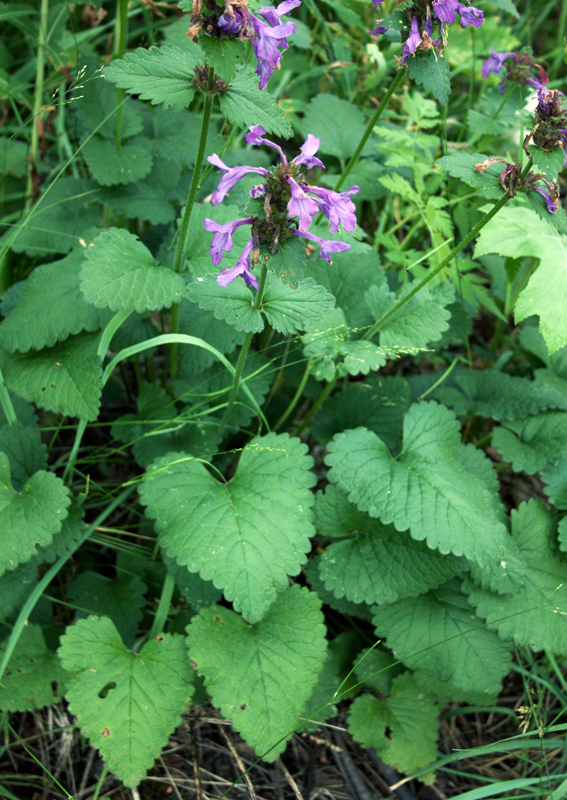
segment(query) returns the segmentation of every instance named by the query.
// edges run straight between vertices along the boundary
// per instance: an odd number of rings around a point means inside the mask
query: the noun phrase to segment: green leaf
[[[86,303],[80,291],[79,267],[84,258],[85,251],[82,247],[75,250],[67,257],[54,263],[36,267],[27,280],[21,300],[15,308],[0,325],[0,345],[8,350],[26,352],[33,348],[38,349],[55,345],[57,341],[62,341],[70,335],[79,333],[83,330],[96,331],[105,325],[111,315]]]
[[[179,565],[175,559],[170,557],[164,552],[162,552],[163,561],[166,566],[168,571],[174,578],[179,591],[194,611],[197,612],[204,608],[208,608],[218,602],[222,596],[222,592],[214,586],[213,582],[203,580],[198,573],[191,572],[184,566]]]
[[[461,464],[459,425],[451,411],[432,402],[423,402],[411,406],[405,417],[402,453],[394,460],[383,441],[364,427],[338,434],[328,446],[327,464],[332,467],[329,477],[362,510],[401,531],[409,530],[415,540],[425,540],[430,548],[437,548],[443,553],[451,552],[477,562],[491,573],[496,570],[511,545],[506,529],[493,512],[491,494],[480,479],[469,474]]]
[[[263,760],[273,762],[284,749],[315,685],[326,656],[325,628],[318,598],[306,589],[294,585],[284,589],[261,621],[251,626],[231,610],[217,606],[200,612],[188,628],[188,643],[190,656],[198,673],[205,675],[205,685],[215,704]]]
[[[475,166],[487,160],[489,156],[479,153],[458,152],[438,159],[437,164],[451,175],[460,179],[474,188],[478,189],[477,195],[489,198],[500,199],[504,193],[500,180],[500,175],[505,165],[497,163],[491,165],[482,173],[474,168]],[[502,212],[499,212],[499,219]]]
[[[311,588],[319,597],[324,604],[344,615],[370,621],[372,617],[372,612],[370,607],[364,603],[354,603],[344,598],[337,598],[335,594],[325,588],[324,581],[320,578],[319,567],[321,558],[318,554],[317,556],[312,557],[304,569],[304,573]]]
[[[9,618],[16,609],[20,608],[23,603],[29,596],[38,579],[37,565],[32,562],[18,568],[11,572],[5,572],[0,578],[0,618]]]
[[[115,141],[116,134],[117,113],[112,116],[99,128],[103,120],[113,111],[117,110],[119,104],[115,87],[100,74],[100,67],[97,61],[87,59],[87,78],[81,79],[80,94],[73,99],[73,106],[85,130],[90,133],[97,128],[99,134]],[[134,136],[142,130],[143,124],[140,112],[140,104],[128,97],[122,106],[121,131],[121,137],[128,138]]]
[[[567,315],[567,239],[559,234],[549,223],[538,218],[534,212],[524,207],[505,207],[480,232],[475,250],[475,257],[491,253],[514,258],[534,257],[540,259],[541,263],[519,296],[514,312],[516,323],[534,314],[540,316],[540,328],[551,354],[567,344],[567,328],[556,323]]]
[[[408,62],[408,72],[410,79],[423,87],[425,91],[431,92],[442,105],[447,103],[451,90],[450,82],[451,76],[451,71],[446,59],[433,50],[428,50],[424,55],[419,50]]]
[[[564,562],[559,560],[553,550],[553,523],[550,513],[540,501],[533,499],[526,503],[521,503],[517,510],[512,510],[512,535],[528,565],[520,591],[512,595],[498,595],[475,586],[467,580],[464,587],[469,594],[469,600],[480,617],[486,619],[486,625],[491,631],[496,630],[503,639],[511,639],[518,645],[529,645],[534,651],[546,649],[552,654],[561,655],[567,652],[567,627],[564,622],[567,611],[567,585],[565,581],[566,570]]]
[[[395,604],[377,607],[373,618],[377,636],[386,636],[388,645],[407,667],[414,669],[424,669],[431,675],[457,688],[488,693],[499,693],[502,678],[511,670],[510,644],[503,641],[474,614],[464,595],[458,591],[458,581],[453,581],[424,595],[401,600]]]
[[[237,332],[234,327],[216,318],[212,311],[206,311],[200,308],[196,304],[183,299],[179,305],[179,331],[202,339],[224,354],[233,353],[237,344],[242,344],[245,337],[243,332]],[[180,357],[183,373],[199,375],[206,369],[212,366],[215,360],[214,355],[202,347],[184,347],[180,352]]]
[[[152,156],[144,148],[133,145],[124,145],[120,150],[116,149],[115,143],[104,139],[100,136],[94,136],[83,146],[83,153],[93,177],[99,183],[105,186],[110,186],[118,184],[128,184],[142,179],[150,172],[152,165]]]
[[[565,517],[559,522],[558,529],[558,537],[559,549],[567,553],[567,517]]]
[[[77,417],[90,421],[97,417],[100,402],[102,369],[97,353],[100,334],[84,333],[68,338],[57,347],[35,351],[25,354],[4,354],[2,367],[7,385],[26,400],[36,403],[40,407],[68,416]]]
[[[199,45],[209,66],[213,68],[214,72],[225,82],[228,83],[234,79],[237,72],[237,68],[245,64],[246,51],[244,42],[237,39],[220,39],[204,34],[199,37]]]
[[[216,222],[224,224],[241,216],[236,205],[226,205],[213,206],[209,204],[194,204],[186,242],[185,253],[187,260],[187,269],[195,281],[218,269],[212,265],[210,247],[212,238],[211,233],[206,231],[203,224],[204,218],[209,218]],[[234,247],[234,252],[241,252],[245,245],[250,240],[250,230],[245,226],[241,226],[235,233],[233,237]],[[236,257],[232,256],[228,265],[233,266],[236,262]],[[236,281],[233,283],[240,283],[245,281]],[[228,259],[227,254],[224,259]]]
[[[283,281],[289,284],[290,287],[297,288],[299,281],[303,280],[306,258],[305,242],[296,237],[291,237],[280,244],[276,253],[271,255],[268,263],[269,269]],[[264,251],[264,255],[268,254]]]
[[[180,722],[194,690],[191,680],[192,675],[183,638],[178,635],[165,634],[149,641],[138,653],[128,652],[110,618],[89,617],[68,628],[59,650],[63,666],[70,675],[66,694],[72,714],[76,715],[83,735],[89,738],[92,746],[98,749],[110,770],[128,787],[133,788],[142,780],[168,740],[168,736]]]
[[[133,235],[124,229],[111,228],[97,236],[92,245],[85,252],[86,260],[81,270],[81,290],[87,302],[99,308],[107,307],[114,311],[121,310],[138,312],[168,308],[183,297],[185,289],[185,282],[181,276],[164,267],[158,267],[150,251]]]
[[[312,731],[316,730],[320,727],[319,723],[324,722],[338,713],[338,709],[333,700],[341,682],[338,673],[338,665],[333,654],[329,651],[312,693],[308,700],[301,716],[307,720],[298,730],[303,731],[307,730]]]
[[[364,687],[387,696],[391,694],[392,680],[405,671],[404,667],[396,661],[391,653],[376,646],[362,650],[357,656],[355,662],[355,674],[358,682],[364,682]]]
[[[77,543],[84,533],[85,526],[82,520],[85,512],[81,507],[76,499],[72,498],[71,506],[69,506],[67,518],[63,520],[61,530],[53,535],[53,541],[46,547],[40,548],[39,553],[43,562],[48,563],[52,563],[62,556],[69,556],[75,551]]]
[[[261,91],[258,87],[258,78],[250,67],[240,67],[237,72],[235,79],[231,82],[229,91],[219,96],[221,113],[231,122],[238,126],[247,128],[251,125],[262,125],[267,132],[285,138],[291,138],[293,130],[282,109],[277,103],[273,95],[266,91]]]
[[[567,234],[567,215],[564,209],[560,205],[554,214],[549,213],[544,197],[536,191],[525,192],[523,197],[527,203],[537,214],[543,221],[552,225],[563,235]]]
[[[512,15],[519,20],[520,15],[515,5],[514,4],[513,0],[490,0],[491,4],[496,7]]]
[[[200,65],[200,60],[192,50],[182,50],[176,47],[151,47],[147,49],[138,48],[135,53],[126,53],[123,59],[116,60],[104,68],[104,74],[107,79],[129,93],[137,95],[144,100],[149,100],[155,105],[172,106],[174,111],[180,111],[189,105],[194,96],[195,88],[192,82],[195,76],[194,68]]]
[[[302,123],[303,132],[311,133],[321,140],[320,152],[326,154],[334,156],[345,161],[353,155],[366,129],[366,122],[363,112],[357,107],[347,101],[332,94],[319,94],[311,100],[306,110]],[[367,143],[361,155],[371,155],[375,153],[372,143]]]
[[[187,286],[187,299],[198,304],[201,309],[213,311],[216,318],[234,326],[235,330],[258,333],[264,329],[265,325],[261,312],[254,308],[255,294],[247,285],[244,280],[236,279],[226,287],[222,287],[217,283],[216,276],[209,273]]]
[[[565,160],[565,152],[564,147],[560,146],[548,151],[534,145],[529,145],[528,151],[533,160],[533,172],[544,173],[548,181],[555,180],[560,172],[563,168]]]
[[[353,420],[377,434],[385,443],[391,451],[397,454],[401,448],[403,417],[409,406],[409,384],[400,377],[382,377],[370,376],[364,380],[348,384],[345,388],[327,400],[320,409],[312,424],[312,431],[318,440],[325,444],[337,433],[352,427]]]
[[[60,478],[51,473],[41,470],[35,473],[25,484],[19,493],[14,491],[10,478],[10,468],[8,456],[0,451],[0,529],[2,530],[3,544],[0,554],[0,575],[7,570],[13,570],[18,564],[27,562],[36,553],[36,545],[48,545],[54,536],[61,528],[62,522],[67,516],[67,509],[71,501],[69,491]]]
[[[316,479],[309,471],[313,460],[306,456],[306,446],[285,434],[271,434],[254,439],[243,449],[235,476],[226,485],[213,478],[203,465],[182,455],[171,454],[153,464],[141,488],[141,499],[149,516],[155,520],[161,543],[169,555],[193,572],[199,572],[203,579],[212,581],[251,623],[260,620],[288,580],[287,575],[297,575],[310,547],[309,538],[313,533],[310,510],[315,498],[310,490]]]
[[[391,696],[385,702],[366,693],[355,699],[351,707],[348,722],[349,733],[367,748],[372,747],[386,763],[405,773],[411,773],[427,766],[437,758],[436,740],[438,736],[438,727],[437,716],[440,709],[432,700],[430,695],[416,684],[411,674],[407,672],[393,680]]]
[[[511,461],[515,472],[525,472],[529,474],[540,472],[555,458],[561,454],[567,446],[567,412],[549,412],[542,414],[538,414],[523,420],[513,420],[505,423],[505,425],[493,431],[492,442],[506,461]]]
[[[34,711],[59,701],[64,693],[67,676],[56,655],[50,654],[46,646],[41,626],[36,624],[27,624],[23,629],[0,685],[0,708],[4,711]],[[5,643],[0,646],[0,655],[4,655]]]
[[[39,430],[31,427],[23,427],[18,424],[13,427],[6,425],[0,427],[0,449],[9,459],[12,483],[16,491],[20,492],[28,479],[37,471],[46,468],[46,446],[42,444]]]
[[[175,208],[173,203],[175,190],[179,183],[181,176],[181,168],[180,164],[167,158],[155,157],[152,171],[145,180],[124,186],[114,187],[103,192],[102,201],[119,214],[123,214],[129,219],[138,219],[149,222],[153,225],[166,224],[173,221],[175,217]]]
[[[430,342],[441,340],[442,333],[449,328],[450,312],[444,307],[454,302],[454,288],[447,280],[432,289],[426,286],[418,292],[384,323],[380,330],[380,345],[389,347],[424,349]],[[365,300],[376,321],[386,313],[413,288],[411,283],[405,284],[397,295],[389,291],[386,281],[380,286],[372,286],[365,294]]]
[[[116,580],[95,572],[87,571],[82,573],[70,583],[67,594],[72,604],[76,606],[76,616],[80,619],[92,614],[107,616],[111,619],[123,640],[133,642],[138,630],[138,624],[142,618],[142,609],[146,602],[144,597],[147,587],[138,575],[119,573]]]
[[[453,555],[443,556],[437,551],[429,549],[424,543],[414,541],[408,534],[397,533],[391,526],[386,526],[359,511],[346,497],[330,486],[324,495],[318,492],[316,507],[316,528],[321,535],[348,536],[345,540],[331,544],[322,555],[319,565],[319,573],[327,589],[333,592],[339,599],[344,596],[350,601],[357,603],[392,603],[402,598],[416,596],[440,585],[460,572],[466,564]],[[320,517],[324,518],[323,530],[320,524]],[[331,534],[333,520],[335,520],[334,532]]]

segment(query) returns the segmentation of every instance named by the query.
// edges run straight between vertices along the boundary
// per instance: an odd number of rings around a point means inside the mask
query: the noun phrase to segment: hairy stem
[[[44,81],[45,49],[46,49],[48,16],[49,10],[49,0],[41,0],[36,69],[36,73],[32,119],[32,126],[30,146],[28,161],[28,171],[26,193],[25,210],[28,211],[31,205],[33,197],[33,177],[39,142],[39,119],[42,109]]]
[[[115,27],[115,32],[114,53],[117,58],[122,58],[126,50],[128,23],[128,0],[117,0]],[[121,149],[122,120],[123,110],[124,89],[118,89],[117,99],[118,107],[116,121],[116,137],[115,141],[117,150]]]

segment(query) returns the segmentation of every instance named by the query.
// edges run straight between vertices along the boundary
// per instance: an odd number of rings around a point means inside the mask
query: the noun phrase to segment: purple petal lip
[[[246,246],[237,263],[233,268],[222,270],[217,277],[217,283],[221,286],[226,287],[239,276],[242,276],[248,285],[258,289],[258,281],[251,271],[250,264],[250,256],[254,246],[254,239],[251,239]]]
[[[333,263],[329,255],[333,253],[346,251],[352,247],[348,244],[340,241],[325,240],[311,233],[305,231],[295,230],[297,231],[292,231],[293,235],[299,236],[306,239],[313,241],[320,245],[321,249],[319,256],[319,258],[323,257],[329,263]]]
[[[301,147],[301,155],[294,159],[294,163],[297,165],[305,165],[308,169],[316,166],[325,169],[325,165],[323,163],[315,154],[318,150],[321,144],[321,140],[311,134],[308,134],[306,141]]]
[[[375,36],[386,33],[388,29],[388,28],[379,24],[376,28],[369,32],[371,36]],[[376,21],[381,23],[381,20]]]
[[[407,47],[410,53],[414,54],[422,41],[422,37],[419,31],[419,24],[417,18],[413,17],[411,21],[411,32],[406,42]]]
[[[455,22],[456,14],[460,9],[461,3],[457,0],[433,0],[433,10],[434,16],[441,20],[442,22],[450,24]]]
[[[246,142],[253,145],[259,145],[264,144],[277,150],[284,165],[287,165],[287,160],[280,146],[264,138],[263,137],[266,131],[261,125],[254,125],[249,128],[249,132],[245,136]]]
[[[309,197],[295,180],[287,174],[286,179],[290,186],[291,190],[291,198],[288,202],[287,207],[288,211],[287,218],[299,217],[299,230],[303,231],[307,231],[311,223],[313,216],[318,213],[320,209],[318,204],[313,198]]]
[[[308,186],[308,191],[316,195],[318,199],[319,208],[328,219],[330,231],[334,234],[339,232],[341,223],[347,232],[354,231],[356,224],[356,208],[349,196],[359,191],[359,187],[355,186],[344,192],[339,193],[318,187],[314,187]],[[300,227],[300,231],[305,229]]]
[[[515,55],[511,52],[496,52],[492,46],[490,47],[492,54],[483,63],[481,72],[482,78],[487,78],[492,72],[499,73],[503,66],[506,59]]]
[[[554,214],[557,212],[559,205],[559,201],[553,201],[549,193],[542,188],[534,185],[535,190],[537,191],[544,197],[548,211]]]
[[[245,219],[237,220],[223,224],[216,222],[209,218],[204,218],[204,228],[208,231],[214,233],[210,248],[211,257],[214,265],[219,265],[223,257],[223,252],[230,252],[233,247],[233,243],[232,236],[239,226],[246,224],[251,224],[255,218],[250,217]]]
[[[483,24],[484,18],[483,11],[472,6],[468,7],[459,2],[460,25],[463,29],[469,25],[475,28],[479,27]]]
[[[217,190],[213,193],[212,200],[212,205],[219,205],[233,186],[247,174],[251,172],[260,174],[265,177],[269,175],[268,170],[261,168],[257,168],[245,166],[240,166],[231,168],[224,164],[218,155],[214,154],[206,158],[210,163],[225,173],[220,180]]]

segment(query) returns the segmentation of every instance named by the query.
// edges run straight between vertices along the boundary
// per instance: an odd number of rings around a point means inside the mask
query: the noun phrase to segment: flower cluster
[[[281,50],[289,48],[286,38],[296,31],[296,26],[292,21],[282,22],[282,18],[301,4],[301,0],[285,0],[275,8],[268,6],[263,7],[256,16],[249,11],[246,0],[224,0],[224,8],[219,7],[214,0],[208,0],[206,9],[203,9],[202,0],[193,0],[191,23],[187,33],[190,38],[194,39],[203,32],[216,38],[249,40],[252,44],[257,61],[256,74],[260,77],[259,88],[263,90],[275,68],[280,68],[282,55]]]
[[[348,250],[351,246],[341,241],[323,239],[308,231],[315,215],[321,213],[329,220],[331,234],[339,233],[341,224],[347,232],[352,232],[356,225],[355,206],[349,196],[359,191],[357,185],[344,193],[313,186],[306,182],[304,171],[315,167],[326,168],[316,154],[320,146],[320,140],[310,134],[300,149],[301,154],[289,162],[279,146],[264,138],[265,130],[261,125],[251,126],[245,137],[248,144],[266,145],[276,150],[281,160],[272,170],[247,166],[229,167],[216,155],[209,156],[207,160],[223,173],[217,189],[212,196],[212,205],[220,204],[226,195],[246,174],[257,173],[265,180],[250,191],[250,196],[260,202],[257,215],[222,224],[207,218],[204,222],[205,229],[214,234],[210,250],[213,264],[220,265],[224,252],[230,252],[233,247],[232,235],[242,225],[251,225],[251,237],[235,266],[221,271],[216,280],[222,286],[226,286],[239,276],[243,277],[247,284],[258,289],[258,281],[252,270],[260,259],[260,246],[266,243],[273,254],[282,242],[292,236],[299,236],[320,246],[320,256],[331,262],[331,254]]]
[[[538,90],[544,89],[549,80],[543,68],[534,59],[530,48],[525,48],[520,54],[512,52],[497,52],[491,47],[491,55],[484,61],[481,73],[483,78],[487,78],[492,73],[500,73],[504,65],[506,65],[506,72],[500,87],[503,93],[506,80],[521,85],[528,85]],[[539,78],[533,74],[536,68],[539,74]]]
[[[483,174],[486,168],[496,163],[501,163],[505,166],[500,175],[500,182],[508,197],[515,197],[518,191],[523,192],[536,191],[544,197],[547,209],[550,213],[555,214],[559,207],[559,190],[556,183],[548,180],[544,174],[530,172],[522,178],[522,168],[521,163],[511,164],[504,159],[497,157],[492,157],[475,165],[474,169]],[[538,180],[542,182],[546,188],[537,185]]]
[[[401,57],[396,57],[399,67],[406,66],[410,57],[414,55],[418,49],[423,50],[434,49],[441,53],[444,46],[444,35],[443,24],[450,24],[455,22],[458,13],[462,29],[470,25],[478,29],[483,23],[483,12],[479,9],[454,0],[433,0],[432,4],[425,0],[415,0],[409,3],[403,0],[406,4],[404,10],[409,22],[409,36],[403,44]],[[373,36],[385,33],[389,30],[388,25],[382,25],[381,22],[389,22],[387,17],[385,20],[377,20],[377,27],[369,32]],[[384,0],[373,0],[375,11]],[[434,38],[434,24],[437,24],[438,36]]]

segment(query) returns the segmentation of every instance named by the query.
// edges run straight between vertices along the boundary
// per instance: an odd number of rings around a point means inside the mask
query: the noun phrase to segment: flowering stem
[[[390,99],[405,75],[405,70],[399,68],[388,90],[381,101],[369,122],[361,139],[353,155],[347,165],[341,177],[335,186],[333,191],[338,191],[341,187],[349,174],[358,161],[362,151],[375,125],[388,103]]]
[[[205,98],[199,146],[189,192],[182,219],[178,230],[176,250],[174,260],[174,269],[176,273],[180,273],[184,256],[187,234],[194,204],[197,196],[205,155],[214,96],[212,93],[206,93]],[[171,322],[171,333],[178,333],[178,304],[174,303],[172,307]],[[171,354],[171,377],[174,378],[177,373],[177,345],[173,343]],[[211,67],[209,75],[209,86],[212,87],[215,73]]]
[[[272,430],[276,431],[285,421],[289,416],[296,406],[302,395],[309,376],[310,368],[312,363],[312,359],[308,359],[305,370],[296,392],[293,398],[285,411],[273,427]]]
[[[470,231],[458,245],[456,245],[446,257],[420,281],[376,322],[366,333],[362,338],[368,340],[374,337],[387,320],[397,313],[410,299],[426,285],[460,253],[477,235],[480,231],[498,212],[511,198],[505,194],[503,196],[488,213],[484,215],[474,228]],[[530,159],[522,174],[523,179],[531,167],[532,160]]]
[[[240,380],[251,342],[254,335],[253,330],[247,334],[241,349],[238,361],[235,370],[232,387],[227,406],[219,426],[219,435],[222,435],[230,417],[236,398],[239,388]],[[264,290],[267,278],[268,266],[265,261],[262,266],[258,289],[253,306],[257,310],[261,309]]]

